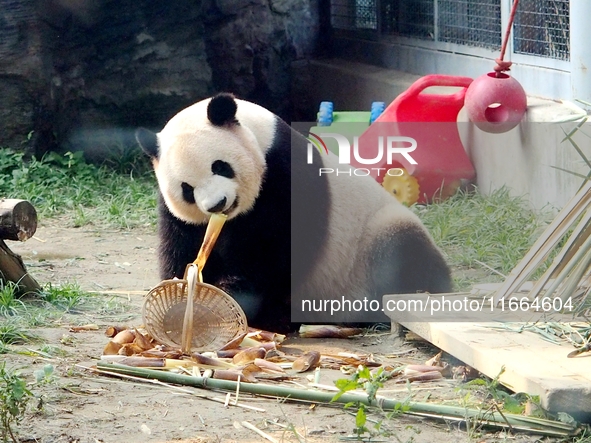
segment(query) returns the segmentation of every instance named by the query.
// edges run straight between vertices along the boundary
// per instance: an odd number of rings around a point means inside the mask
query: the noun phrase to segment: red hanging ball
[[[491,72],[475,79],[467,89],[464,102],[469,118],[477,127],[486,132],[493,133],[501,133],[506,132],[518,125],[527,109],[527,99],[525,91],[518,81],[504,73]]]

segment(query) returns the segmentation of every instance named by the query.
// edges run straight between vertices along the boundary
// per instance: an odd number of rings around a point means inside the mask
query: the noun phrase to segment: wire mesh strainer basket
[[[191,344],[191,350],[195,352],[205,350],[216,350],[220,348],[238,335],[247,332],[247,321],[243,311],[236,301],[223,291],[209,284],[198,282],[195,286],[195,291],[193,303],[193,330]],[[188,289],[188,280],[165,280],[151,290],[145,298],[143,309],[144,326],[153,338],[163,344],[173,347],[180,347],[182,343],[183,321],[187,307]]]
[[[202,245],[195,261],[187,265],[183,279],[164,280],[150,291],[145,298],[142,313],[145,329],[157,342],[173,347],[180,347],[185,354],[207,350],[214,351],[220,348],[239,335],[247,332],[248,328],[246,316],[237,302],[225,292],[218,288],[203,282],[202,270],[225,221],[226,217],[220,214],[214,214],[210,218]]]

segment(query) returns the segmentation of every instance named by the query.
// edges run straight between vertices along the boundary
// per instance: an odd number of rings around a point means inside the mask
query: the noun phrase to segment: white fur
[[[227,213],[229,218],[250,211],[260,191],[265,170],[265,153],[272,143],[276,124],[276,117],[269,111],[252,103],[238,100],[237,120],[241,123],[230,128],[214,126],[205,117],[210,98],[197,103],[181,111],[172,118],[158,135],[159,157],[154,166],[163,197],[170,211],[177,217],[186,222],[197,224],[205,223],[209,218],[208,209],[225,196],[227,201],[225,210],[229,209],[238,197],[238,206]],[[211,173],[211,164],[218,159],[230,163],[236,175],[232,180]],[[185,202],[182,196],[181,182],[185,182],[195,188],[194,194],[196,205]]]
[[[160,158],[155,163],[155,169],[166,204],[174,215],[189,223],[204,223],[210,217],[206,210],[225,196],[228,208],[238,196],[240,205],[228,214],[230,218],[250,210],[259,194],[266,166],[265,153],[273,143],[277,118],[270,111],[249,102],[238,100],[237,118],[241,125],[217,127],[208,122],[206,118],[208,99],[185,109],[172,118],[158,135]],[[418,218],[407,208],[401,204],[374,180],[367,177],[329,174],[328,183],[332,203],[327,228],[329,234],[321,248],[321,254],[310,275],[304,279],[301,297],[327,300],[343,296],[352,299],[360,299],[371,294],[368,260],[374,249],[376,237],[387,229],[411,225],[422,226]],[[216,160],[222,160],[231,164],[236,174],[234,180],[212,175],[211,164]],[[186,182],[195,188],[194,194],[197,206],[183,201],[181,182]],[[344,171],[346,166],[338,163],[338,158],[333,154],[321,156],[325,167]]]
[[[375,247],[375,237],[381,232],[394,226],[402,227],[406,225],[421,225],[419,218],[390,194],[374,180],[364,177],[351,176],[344,174],[328,174],[329,191],[333,202],[346,202],[346,204],[335,203],[331,207],[327,229],[330,234],[327,238],[318,261],[323,266],[316,266],[301,288],[301,297],[305,299],[314,298],[322,300],[347,298],[351,300],[371,296],[368,259]],[[349,170],[348,166],[338,163],[338,157],[330,153],[321,157],[325,167],[342,171]]]

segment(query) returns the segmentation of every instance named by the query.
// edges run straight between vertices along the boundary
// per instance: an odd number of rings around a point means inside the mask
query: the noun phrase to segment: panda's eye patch
[[[217,160],[212,163],[211,169],[213,174],[222,176],[231,179],[235,177],[234,169],[226,162],[221,160]]]
[[[181,185],[183,198],[187,203],[193,204],[197,201],[195,201],[194,192],[194,187],[183,181]]]

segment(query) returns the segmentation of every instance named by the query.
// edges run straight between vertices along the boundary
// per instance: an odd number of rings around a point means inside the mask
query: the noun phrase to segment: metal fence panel
[[[348,30],[376,30],[382,35],[401,36],[496,50],[500,49],[504,32],[501,19],[501,2],[512,4],[511,0],[331,0],[331,23],[334,28]],[[568,61],[570,57],[569,0],[521,0],[515,19],[513,37],[513,50],[517,53]]]
[[[499,49],[501,45],[501,6],[499,0],[438,0],[438,40],[447,42],[493,49]]]
[[[570,25],[569,0],[520,0],[515,20],[514,33],[514,53],[534,55],[568,61],[570,57]]]
[[[434,5],[433,0],[410,0],[402,2],[397,0],[381,0],[381,30],[383,34],[390,35],[396,35],[434,40]]]
[[[351,30],[364,29],[377,30],[377,7],[376,0],[331,0],[331,25],[336,29]]]

